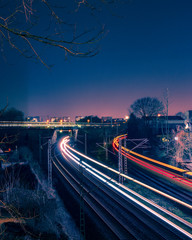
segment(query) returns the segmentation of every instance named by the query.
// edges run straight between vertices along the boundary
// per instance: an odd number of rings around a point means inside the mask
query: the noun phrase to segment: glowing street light
[[[186,124],[185,126],[185,130],[186,129],[190,131],[191,131],[191,124],[188,122],[184,123]]]
[[[174,140],[175,139],[177,142],[179,140],[178,136],[175,136]]]
[[[126,122],[129,118],[129,116],[127,114],[125,117]]]

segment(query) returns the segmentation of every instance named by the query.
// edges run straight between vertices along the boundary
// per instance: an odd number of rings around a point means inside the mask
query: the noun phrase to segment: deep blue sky
[[[20,56],[6,45],[1,46],[1,52],[7,53],[0,58],[1,75],[0,73],[1,83],[0,106],[2,107],[6,101],[6,96],[9,96],[9,105],[20,109],[24,111],[26,115],[55,116],[63,116],[90,115],[124,117],[128,112],[128,108],[136,99],[148,96],[162,98],[164,90],[169,89],[169,98],[170,102],[169,109],[170,114],[174,114],[180,111],[184,111],[192,109],[192,16],[192,0],[132,0],[131,2],[119,8],[113,8],[112,12],[104,10],[96,16],[102,24],[104,24],[109,33],[100,41],[99,46],[100,50],[99,54],[91,58],[74,58],[70,57],[66,60],[64,55],[61,51],[47,48],[41,49],[37,47],[43,59],[49,64],[55,65],[49,70],[37,61],[26,59]],[[90,20],[83,12],[79,24],[83,25]],[[91,23],[95,24],[93,19]]]

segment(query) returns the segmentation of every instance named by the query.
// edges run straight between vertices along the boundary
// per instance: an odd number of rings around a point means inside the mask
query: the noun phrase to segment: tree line
[[[13,108],[2,109],[0,112],[0,121],[24,121],[24,113],[22,111],[18,110],[17,109],[12,107]]]

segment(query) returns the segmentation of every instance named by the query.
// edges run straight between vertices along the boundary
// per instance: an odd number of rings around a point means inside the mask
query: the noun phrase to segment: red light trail
[[[151,172],[152,173],[168,180],[175,184],[176,184],[192,192],[192,180],[187,177],[191,177],[192,173],[183,169],[178,168],[158,161],[154,159],[150,158],[147,157],[132,151],[126,148],[122,147],[122,155],[126,157],[131,161],[146,170]],[[117,137],[116,137],[113,142],[113,147],[118,153],[119,149],[119,139],[125,139],[127,135],[122,135]]]

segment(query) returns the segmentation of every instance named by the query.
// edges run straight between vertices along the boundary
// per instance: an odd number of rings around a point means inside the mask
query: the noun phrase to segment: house
[[[71,122],[71,120],[69,116],[63,116],[65,117],[61,118],[63,122]]]
[[[75,118],[75,122],[77,122],[84,118],[83,116],[76,116]]]
[[[28,116],[26,119],[26,121],[35,122],[41,122],[41,117],[39,116],[33,116],[35,117],[31,116]]]
[[[152,130],[153,134],[160,134],[158,135],[166,134],[168,130],[169,134],[172,130],[176,130],[178,126],[184,127],[185,125],[185,121],[182,117],[178,116],[156,116],[152,117],[147,117],[148,125]]]
[[[185,116],[187,121],[192,122],[192,110],[189,110],[185,112]]]
[[[104,123],[111,123],[112,125],[112,117],[108,116],[106,117],[101,117],[101,122]]]
[[[126,122],[124,118],[113,118],[113,123],[125,123]]]

